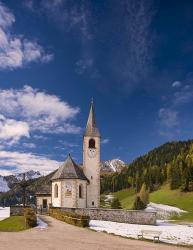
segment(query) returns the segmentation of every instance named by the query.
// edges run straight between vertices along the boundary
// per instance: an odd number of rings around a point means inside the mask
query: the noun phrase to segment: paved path
[[[185,248],[165,245],[156,243],[152,243],[144,241],[136,240],[131,240],[111,235],[101,232],[95,232],[85,228],[81,228],[73,226],[46,216],[43,216],[42,219],[47,221],[49,228],[41,230],[36,228],[20,232],[14,233],[0,233],[0,250],[32,250],[30,249],[39,250],[101,250],[105,249],[110,250],[124,250],[128,249],[137,250],[172,250],[187,249]]]

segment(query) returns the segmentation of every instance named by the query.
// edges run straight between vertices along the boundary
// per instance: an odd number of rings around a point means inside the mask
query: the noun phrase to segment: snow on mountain
[[[0,192],[6,192],[10,190],[9,186],[8,188],[8,183],[7,182],[3,176],[0,176]]]
[[[121,172],[121,171],[125,166],[126,168],[126,165],[122,160],[118,159],[112,159],[114,160],[102,161],[101,164],[101,171],[104,172]]]
[[[19,174],[7,176],[0,176],[0,192],[6,192],[10,190],[15,184],[19,182],[23,179],[23,175],[24,173],[19,173]],[[30,171],[25,172],[25,178],[27,180],[35,179],[41,177],[41,175],[39,171],[30,170]]]
[[[39,177],[41,177],[41,175],[39,171],[29,170],[31,171],[25,172],[25,175],[25,179],[28,180],[35,179]],[[23,179],[23,175],[24,173],[19,173],[21,174],[18,174],[15,176],[19,182],[20,181]]]

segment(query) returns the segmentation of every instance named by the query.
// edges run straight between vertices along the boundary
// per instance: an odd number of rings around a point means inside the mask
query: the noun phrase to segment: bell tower
[[[84,135],[83,140],[83,170],[85,175],[89,181],[89,183],[87,187],[87,207],[96,208],[100,207],[100,133],[97,127],[96,122],[93,103],[92,99],[91,103],[89,115]]]

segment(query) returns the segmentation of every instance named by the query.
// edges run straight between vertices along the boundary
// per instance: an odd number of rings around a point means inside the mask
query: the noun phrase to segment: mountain
[[[104,173],[110,173],[121,172],[123,169],[124,167],[125,169],[126,165],[122,160],[118,159],[112,159],[114,160],[102,161],[101,164],[101,171],[102,175]]]
[[[31,170],[24,173],[20,173],[15,175],[4,176],[0,176],[0,192],[6,192],[13,188],[13,187],[23,179],[23,175],[25,174],[25,178],[26,180],[30,180],[35,179],[41,177],[41,175],[39,171],[38,171]]]
[[[38,178],[33,178],[37,173],[31,176],[31,179],[28,179],[27,182],[26,194],[27,198],[27,203],[34,204],[35,202],[35,194],[37,191],[42,189],[42,187],[49,185],[51,185],[51,181],[50,180],[55,171],[46,176],[42,176]],[[19,182],[18,181],[13,185],[12,183],[12,186],[9,191],[0,193],[0,207],[3,206],[8,206],[22,203],[22,196],[23,192]],[[9,176],[9,178],[12,177],[14,176]],[[16,178],[15,175],[14,178]]]
[[[13,188],[15,184],[19,183],[23,178],[23,175],[24,173],[18,173],[20,174],[5,176],[0,176],[0,192],[6,192]],[[124,162],[118,159],[112,159],[114,160],[110,160],[101,162],[101,172],[104,173],[108,173],[121,172],[121,171],[126,165]],[[37,179],[37,178],[41,177],[41,175],[39,171],[30,170],[30,171],[25,172],[25,178],[27,180]]]
[[[152,150],[146,154],[137,158],[131,163],[119,173],[115,173],[111,175],[105,175],[101,180],[101,192],[112,192],[122,190],[122,189],[132,187],[139,193],[141,187],[143,183],[145,183],[150,192],[154,191],[158,189],[163,185],[163,183],[167,182],[172,190],[179,188],[183,191],[189,192],[193,190],[193,140],[189,140],[187,141],[174,141],[166,143]]]
[[[6,192],[10,190],[10,189],[6,180],[5,181],[5,177],[1,176],[0,177],[0,192]]]
[[[25,178],[27,180],[35,179],[41,177],[41,175],[39,171],[30,170],[30,171],[25,172]],[[24,173],[21,173],[16,175],[17,180],[19,180],[19,181],[23,179],[23,175]]]

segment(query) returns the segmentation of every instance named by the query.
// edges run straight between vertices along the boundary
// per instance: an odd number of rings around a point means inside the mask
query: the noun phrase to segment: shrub
[[[89,220],[90,220],[89,216],[85,216],[76,214],[77,213],[63,211],[59,209],[55,209],[51,208],[49,210],[49,215],[57,219],[76,226],[84,227],[88,227],[89,225]]]
[[[140,190],[139,196],[141,200],[145,205],[146,207],[149,202],[149,190],[147,188],[145,183],[144,182]]]
[[[35,227],[37,224],[37,218],[35,212],[32,208],[25,208],[24,213],[25,220],[26,222],[26,226],[29,227]]]
[[[122,209],[121,204],[118,198],[114,198],[112,202],[111,203],[111,208],[114,209]]]
[[[142,210],[146,208],[146,206],[141,199],[139,195],[137,195],[135,201],[134,202],[133,209],[136,210]]]

